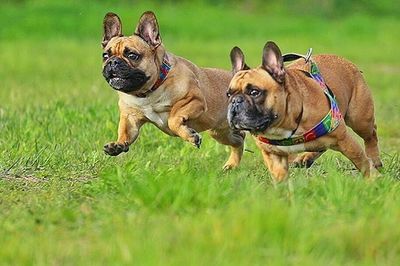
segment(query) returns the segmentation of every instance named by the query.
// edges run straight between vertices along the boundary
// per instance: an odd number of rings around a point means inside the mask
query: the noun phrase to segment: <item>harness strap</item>
[[[302,117],[304,108],[303,110],[303,106],[302,105],[301,111],[295,121],[297,124],[295,129],[293,130],[288,138],[290,138],[294,135],[298,128],[300,124]]]
[[[296,60],[301,58],[305,59],[306,63],[308,63],[310,61],[312,53],[312,48],[309,48],[306,55],[296,54],[298,53],[292,53],[284,54],[283,56],[283,60],[284,62],[288,62]]]
[[[296,60],[297,59],[302,58],[311,62],[311,70],[309,74],[320,86],[323,90],[329,101],[330,105],[330,109],[328,113],[319,123],[309,130],[302,135],[293,137],[291,136],[287,138],[278,140],[270,139],[263,136],[258,136],[258,138],[261,142],[272,145],[281,146],[290,146],[307,142],[314,140],[331,132],[335,130],[338,126],[342,117],[335,97],[331,90],[327,86],[318,68],[317,64],[310,59],[311,54],[312,50],[310,48],[306,56],[295,54],[286,54],[286,61]],[[299,121],[296,129],[292,132],[292,136],[298,128],[300,122]]]

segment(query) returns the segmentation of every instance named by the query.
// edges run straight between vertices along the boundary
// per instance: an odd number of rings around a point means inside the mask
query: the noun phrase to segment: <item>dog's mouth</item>
[[[237,130],[249,131],[252,134],[258,134],[265,131],[272,125],[275,120],[272,110],[263,111],[258,108],[254,105],[249,105],[244,102],[240,104],[230,103],[228,107],[227,119],[231,128]]]
[[[143,72],[138,72],[134,73],[131,73],[127,78],[113,75],[106,77],[106,79],[109,85],[116,90],[121,91],[127,93],[137,91],[141,89],[146,83],[150,78],[150,77],[145,75]]]
[[[134,92],[140,90],[147,82],[150,78],[150,76],[147,76],[145,72],[139,69],[130,67],[126,62],[118,58],[114,58],[109,61],[103,68],[103,75],[107,82],[113,89],[127,93]]]
[[[125,82],[126,84],[126,79],[125,79],[118,77],[113,77],[115,78],[110,78],[108,81],[109,85],[115,89],[119,90],[123,88],[124,88]]]

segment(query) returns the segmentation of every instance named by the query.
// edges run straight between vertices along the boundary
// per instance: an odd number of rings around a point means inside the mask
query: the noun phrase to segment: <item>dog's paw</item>
[[[103,149],[106,154],[112,156],[116,156],[123,152],[127,152],[129,149],[129,145],[126,143],[122,143],[113,142],[109,143],[106,143],[108,144],[104,145]]]
[[[293,167],[298,168],[310,168],[314,162],[314,160],[310,159],[305,159],[307,160],[302,160],[294,161],[293,163]]]
[[[200,134],[198,134],[195,130],[191,129],[190,130],[190,135],[189,142],[193,144],[195,147],[200,148],[202,142],[202,138]]]
[[[314,153],[309,152],[305,152],[305,153],[300,154],[293,160],[292,165],[296,168],[310,168],[314,162],[315,160],[315,158]]]
[[[226,172],[235,168],[239,165],[238,164],[237,162],[231,162],[229,161],[225,163],[222,169],[225,173]]]

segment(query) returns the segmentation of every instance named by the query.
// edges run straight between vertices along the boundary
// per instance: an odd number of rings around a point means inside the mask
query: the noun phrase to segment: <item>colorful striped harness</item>
[[[290,146],[307,142],[314,140],[331,132],[335,130],[338,126],[342,117],[335,97],[332,92],[328,87],[325,82],[316,63],[310,59],[311,53],[311,48],[306,56],[294,54],[290,54],[284,55],[284,61],[291,61],[299,58],[303,58],[307,61],[310,61],[311,67],[310,75],[320,86],[322,88],[330,103],[330,110],[326,116],[314,127],[303,134],[299,136],[293,136],[296,130],[292,132],[292,136],[284,139],[276,140],[269,139],[263,136],[258,136],[258,140],[264,143],[277,146]]]

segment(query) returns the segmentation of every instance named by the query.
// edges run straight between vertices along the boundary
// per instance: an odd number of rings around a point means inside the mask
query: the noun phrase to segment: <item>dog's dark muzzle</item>
[[[234,95],[230,100],[228,107],[228,113],[227,117],[229,125],[232,129],[243,130],[254,132],[261,132],[265,130],[272,122],[272,117],[268,111],[266,114],[257,108],[256,104],[254,102],[252,103],[248,100],[242,95]]]
[[[112,57],[106,64],[103,69],[103,75],[112,88],[124,92],[131,92],[135,91],[139,89],[148,81],[150,77],[149,77],[141,70],[130,67],[125,61],[117,57]]]
[[[244,113],[246,108],[245,107],[244,97],[240,95],[238,96],[233,96],[228,106],[228,121],[230,125],[234,126],[234,122],[237,120],[240,115]]]

